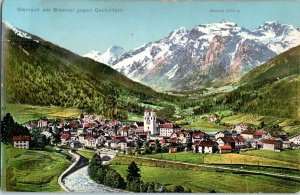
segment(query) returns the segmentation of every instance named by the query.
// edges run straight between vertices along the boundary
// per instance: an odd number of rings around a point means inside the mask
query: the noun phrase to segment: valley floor
[[[256,193],[260,192],[269,193],[285,193],[298,192],[300,189],[300,180],[286,178],[282,178],[269,176],[234,172],[228,172],[204,170],[186,169],[177,168],[159,167],[144,165],[146,162],[138,163],[141,171],[142,180],[146,182],[159,182],[166,185],[166,187],[170,189],[176,185],[181,185],[187,189],[191,189],[195,193],[207,193],[213,190],[217,192],[224,193]],[[126,177],[128,165],[123,162],[121,165],[114,165],[114,162],[122,162],[115,159],[112,163],[111,167],[118,171],[123,177]]]

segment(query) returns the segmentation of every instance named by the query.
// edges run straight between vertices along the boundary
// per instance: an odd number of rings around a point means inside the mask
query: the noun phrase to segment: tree
[[[88,167],[88,173],[91,179],[96,180],[94,181],[99,181],[98,170],[103,168],[102,165],[102,161],[100,155],[99,156],[96,152],[91,160]]]
[[[160,142],[157,140],[155,142],[155,153],[159,153],[163,151],[162,150]]]
[[[157,116],[160,118],[167,120],[173,118],[173,116],[175,112],[176,108],[175,107],[171,105],[168,105],[166,106],[157,112]]]
[[[195,147],[195,153],[198,153],[199,151],[199,146],[197,144]]]
[[[41,134],[42,132],[42,130],[38,128],[33,128],[31,131],[31,139],[32,137],[31,146],[33,148],[40,149],[44,149],[47,143],[47,140],[45,135]]]
[[[96,182],[103,184],[107,173],[107,169],[104,167],[99,168],[97,169],[96,178]]]
[[[143,143],[144,149],[144,153],[146,154],[150,154],[151,152],[148,141],[146,141]]]
[[[172,189],[172,192],[185,192],[185,190],[183,186],[179,185],[176,186],[175,185]]]
[[[259,128],[264,128],[265,126],[265,125],[264,121],[261,121],[259,125]]]
[[[29,130],[25,127],[15,122],[11,114],[9,113],[7,113],[1,122],[1,141],[6,144],[11,143],[12,141],[13,136],[26,136],[30,135]]]
[[[100,154],[96,153],[95,153],[90,163],[93,167],[94,166],[101,167],[102,165],[102,160]]]
[[[61,141],[60,130],[56,127],[55,127],[53,132],[52,133],[52,143],[55,145],[59,144]]]
[[[132,163],[128,165],[127,173],[128,171],[126,178],[127,182],[130,182],[136,180],[140,180],[141,175],[140,174],[139,172],[140,170],[136,163],[133,161],[134,162],[130,162]]]
[[[148,186],[147,193],[151,193],[155,192],[155,184],[153,182],[149,182],[151,183],[148,183]]]
[[[142,191],[141,186],[143,185],[142,181],[138,180],[134,180],[130,182],[127,182],[127,186],[129,191],[134,192],[142,192],[141,189]]]
[[[13,118],[10,113],[7,113],[4,117],[2,121],[1,122],[1,140],[2,142],[7,144],[8,143],[11,141],[13,134],[14,125],[15,125]]]
[[[125,189],[126,187],[126,183],[120,174],[118,173],[114,170],[109,170],[106,174],[105,178],[104,179],[104,185],[106,185],[114,188]]]

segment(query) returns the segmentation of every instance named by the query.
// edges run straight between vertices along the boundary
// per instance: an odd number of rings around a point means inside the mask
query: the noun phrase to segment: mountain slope
[[[277,55],[287,50],[300,44],[300,31],[292,26],[275,22],[267,22],[260,26],[256,29],[251,31],[241,27],[234,23],[225,21],[218,23],[198,25],[190,31],[183,28],[177,29],[164,38],[155,42],[151,42],[144,45],[131,51],[126,52],[119,57],[112,63],[112,67],[130,78],[157,89],[164,90],[177,90],[181,91],[195,89],[214,84],[222,84],[237,80],[242,75],[273,58]]]
[[[296,74],[300,74],[300,46],[297,46],[285,52],[264,64],[254,69],[241,78],[240,82],[243,84],[247,84],[260,83],[264,84],[268,81],[274,81]]]
[[[22,31],[4,23],[2,29],[4,36],[4,76],[5,98],[7,103],[24,103],[34,105],[53,105],[69,107],[75,107],[86,110],[101,113],[109,117],[121,117],[127,109],[126,106],[128,99],[141,100],[155,98],[162,98],[167,96],[158,93],[148,87],[142,85],[131,80],[109,67],[93,60],[81,57],[69,51],[28,33]]]
[[[241,110],[244,111],[263,115],[300,119],[300,49],[300,45],[279,55],[273,59],[249,72],[249,73],[242,77],[240,82],[241,86],[237,91],[241,94],[244,93],[249,93],[249,96],[253,96],[248,100],[243,102],[241,106]]]

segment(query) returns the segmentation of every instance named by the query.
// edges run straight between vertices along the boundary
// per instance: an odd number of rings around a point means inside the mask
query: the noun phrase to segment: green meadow
[[[295,169],[300,169],[300,164],[299,159],[300,151],[298,150],[285,151],[281,152],[263,151],[256,150],[254,151],[241,152],[241,154],[230,153],[226,154],[203,154],[190,152],[168,153],[159,154],[143,155],[143,157],[146,157],[160,159],[177,161],[193,163],[198,164],[229,164],[252,165],[266,166],[279,167],[283,167]]]
[[[143,181],[148,182],[158,182],[162,184],[165,184],[167,188],[171,189],[175,185],[182,185],[186,189],[191,189],[195,193],[199,192],[203,193],[207,193],[213,190],[220,193],[257,193],[261,192],[268,193],[278,193],[282,192],[287,193],[298,192],[300,189],[300,182],[296,180],[290,180],[261,175],[246,174],[242,174],[232,173],[199,171],[193,170],[155,167],[141,166],[139,165],[141,172],[141,177]],[[111,167],[121,174],[125,179],[127,172],[127,165],[111,165]]]
[[[70,165],[70,161],[68,160],[68,156],[65,151],[55,151],[49,147],[46,151],[32,150],[18,149],[8,145],[2,145],[5,149],[5,157],[4,166],[6,174],[4,180],[6,184],[3,185],[6,191],[15,191],[30,192],[47,191],[52,192],[59,191],[63,191],[59,185],[57,181],[60,174]]]
[[[4,112],[7,113],[7,112],[11,113],[14,118],[15,121],[22,124],[31,120],[35,120],[40,118],[44,116],[50,119],[67,118],[76,118],[80,115],[81,111],[79,109],[73,108],[67,108],[56,106],[36,106],[24,104],[6,104],[4,108]]]

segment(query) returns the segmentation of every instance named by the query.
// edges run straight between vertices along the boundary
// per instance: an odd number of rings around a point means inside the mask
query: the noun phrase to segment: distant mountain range
[[[139,102],[148,101],[166,101],[179,100],[172,96],[156,92],[150,88],[129,79],[112,68],[104,64],[75,54],[65,49],[44,40],[36,36],[23,31],[12,26],[7,23],[3,23],[3,43],[4,77],[5,99],[7,103],[17,103],[46,106],[53,105],[68,107],[76,107],[80,109],[91,111],[97,111],[101,110],[104,115],[110,117],[122,116],[124,111],[137,112],[142,113],[144,108],[138,106]],[[239,111],[267,116],[300,119],[300,113],[299,107],[300,103],[299,95],[300,91],[300,71],[299,67],[300,51],[300,45],[282,53],[263,64],[258,67],[254,66],[250,68],[251,70],[239,79],[237,88],[230,92],[224,93],[225,97],[233,97],[238,98],[234,103],[239,105]],[[296,34],[300,30],[296,30],[288,26],[290,30],[281,31],[279,34],[290,31]],[[299,124],[296,123],[293,131],[298,131]],[[296,37],[294,37],[294,43],[290,43],[289,46],[296,44]],[[120,62],[125,53],[116,60]],[[288,39],[292,41],[293,39],[291,35]],[[222,25],[228,25],[228,23],[222,23]],[[149,48],[149,46],[145,46],[142,48]],[[274,23],[269,23],[269,25],[274,25]],[[227,44],[223,43],[225,48]],[[249,55],[245,54],[245,58]]]
[[[130,51],[124,52],[123,48],[117,50],[122,52],[107,51],[101,55],[94,51],[86,56],[101,62],[106,63],[116,70],[134,80],[160,90],[175,90],[182,91],[200,88],[204,86],[212,85],[225,84],[235,81],[247,72],[269,60],[281,53],[300,44],[300,31],[291,25],[274,22],[267,22],[252,31],[239,26],[235,23],[223,21],[219,23],[205,24],[198,25],[189,31],[184,28],[177,29],[162,39],[155,42],[151,42]],[[112,56],[108,58],[102,56]]]

